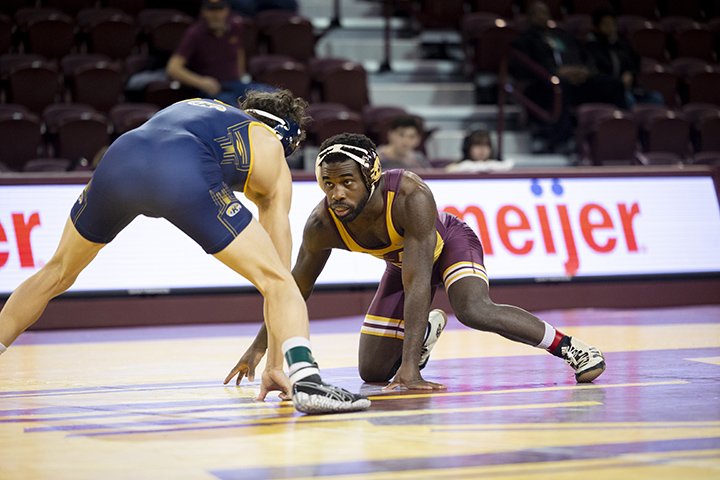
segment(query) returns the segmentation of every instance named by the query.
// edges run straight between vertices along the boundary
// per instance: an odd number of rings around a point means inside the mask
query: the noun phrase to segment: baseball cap
[[[202,9],[220,9],[224,8],[229,7],[229,0],[202,0]]]

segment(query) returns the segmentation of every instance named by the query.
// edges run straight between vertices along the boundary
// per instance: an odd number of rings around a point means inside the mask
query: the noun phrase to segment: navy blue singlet
[[[249,140],[250,125],[264,125],[241,110],[215,100],[195,99],[176,103],[160,111],[140,127],[124,134],[111,144],[88,184],[71,211],[71,219],[79,233],[87,240],[98,243],[108,243],[139,214],[165,218],[191,237],[209,254],[223,250],[250,222],[253,217],[232,192],[244,190],[254,162]]]

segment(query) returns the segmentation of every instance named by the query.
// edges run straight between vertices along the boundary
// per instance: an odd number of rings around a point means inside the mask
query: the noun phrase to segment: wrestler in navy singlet
[[[95,171],[91,180],[72,209],[71,218],[78,232],[87,240],[98,243],[108,243],[138,215],[166,218],[201,245],[208,254],[217,253],[226,247],[251,221],[252,215],[232,193],[244,190],[254,162],[249,138],[252,127],[269,128],[241,110],[215,100],[195,99],[176,103],[160,111],[140,127],[124,134],[112,143]]]

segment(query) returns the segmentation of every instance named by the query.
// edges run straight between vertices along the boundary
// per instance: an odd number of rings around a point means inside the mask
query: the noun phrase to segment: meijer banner
[[[711,177],[679,177],[575,178],[545,179],[461,179],[428,180],[439,208],[462,218],[479,234],[485,250],[485,262],[491,280],[549,280],[591,277],[720,273],[720,208]],[[70,292],[164,293],[180,289],[251,287],[248,282],[222,265],[164,219],[139,217],[114,240],[81,275]],[[52,256],[72,206],[84,185],[26,185],[22,186],[0,186],[0,295],[6,296],[23,280],[36,271]],[[377,284],[385,264],[371,256],[335,250],[319,280],[319,285]],[[295,181],[291,220],[295,255],[301,241],[304,223],[311,210],[323,197],[314,181]],[[244,204],[252,210],[254,205],[240,197]]]

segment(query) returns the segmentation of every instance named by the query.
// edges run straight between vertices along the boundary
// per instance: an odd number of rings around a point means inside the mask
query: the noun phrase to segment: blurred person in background
[[[605,74],[594,73],[587,65],[585,52],[573,36],[558,28],[551,28],[550,19],[550,11],[543,1],[532,1],[527,8],[529,27],[513,43],[513,47],[545,70],[549,74],[558,78],[562,92],[562,110],[559,118],[554,124],[541,126],[538,138],[545,140],[545,144],[537,151],[567,153],[571,148],[570,142],[574,132],[574,123],[571,113],[571,108],[586,102],[601,102],[614,104],[619,108],[626,108],[625,87],[621,81]],[[524,63],[514,61],[511,66],[514,75],[529,82],[524,94],[548,111],[552,108],[553,92],[546,79],[538,79]]]
[[[449,172],[474,172],[500,170],[506,170],[510,169],[514,166],[514,162],[510,161],[499,161],[496,157],[490,133],[484,129],[479,129],[470,132],[465,136],[462,146],[462,159],[457,162],[449,164],[445,169]]]
[[[229,105],[237,106],[237,99],[243,97],[248,90],[273,91],[271,86],[251,83],[246,71],[246,56],[243,40],[243,25],[232,15],[229,0],[203,0],[200,11],[200,19],[186,30],[178,47],[168,61],[165,71],[169,77],[197,90],[200,96],[215,98]]]
[[[592,16],[593,24],[593,31],[589,36],[585,46],[588,58],[588,62],[597,73],[609,76],[622,82],[625,90],[626,108],[631,108],[637,103],[647,103],[664,104],[664,99],[658,91],[643,89],[636,84],[636,76],[639,70],[639,59],[628,43],[618,35],[617,22],[617,17],[613,9],[609,6],[600,8],[594,11]]]
[[[432,168],[430,163],[426,156],[418,149],[422,141],[423,131],[421,120],[413,115],[401,115],[391,120],[389,130],[387,134],[387,143],[380,146],[377,150],[384,168],[390,169],[395,168],[403,168],[412,170],[417,169],[425,169]]]

